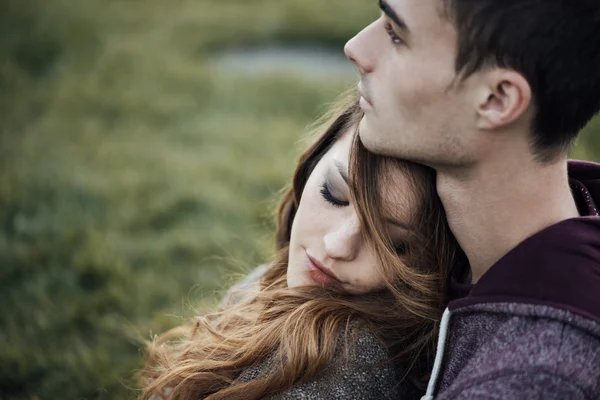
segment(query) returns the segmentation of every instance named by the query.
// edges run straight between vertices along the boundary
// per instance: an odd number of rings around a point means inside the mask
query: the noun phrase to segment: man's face
[[[455,87],[455,61],[457,33],[451,22],[442,15],[442,0],[380,0],[382,16],[354,37],[345,46],[346,55],[358,68],[361,74],[359,89],[361,93],[361,106],[366,114],[360,124],[360,137],[367,148],[376,153],[417,161],[436,167],[444,165],[460,165],[472,161],[472,153],[475,147],[471,133],[476,114],[468,106],[468,90],[465,86]]]

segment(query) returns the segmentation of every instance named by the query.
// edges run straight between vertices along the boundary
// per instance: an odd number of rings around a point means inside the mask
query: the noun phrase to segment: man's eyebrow
[[[341,162],[339,161],[334,161],[335,166],[336,166],[338,171],[345,182],[348,186],[348,177],[347,166]]]
[[[386,0],[379,0],[379,7],[383,13],[387,15],[398,27],[404,34],[410,34],[410,30],[406,24],[398,15],[392,7],[388,4]]]

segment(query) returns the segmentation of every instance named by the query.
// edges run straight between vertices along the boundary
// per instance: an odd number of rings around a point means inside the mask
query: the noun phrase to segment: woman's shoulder
[[[260,290],[260,280],[264,273],[269,269],[270,265],[268,264],[264,264],[255,268],[242,280],[231,287],[226,293],[222,301],[222,306],[229,305],[233,305],[239,303],[248,293],[257,292]]]
[[[386,348],[373,331],[360,322],[357,321],[350,324],[349,327],[340,334],[340,360],[344,354],[343,351],[345,351],[348,363],[356,363],[360,365],[372,365],[388,361],[389,356]]]

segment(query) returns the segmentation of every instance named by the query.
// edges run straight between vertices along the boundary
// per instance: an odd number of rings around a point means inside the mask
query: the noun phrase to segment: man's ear
[[[481,90],[478,91],[476,109],[477,107],[478,120],[477,124],[479,129],[488,130],[499,128],[511,124],[523,116],[528,109],[532,101],[532,97],[530,85],[524,77],[519,73],[513,70],[498,68],[494,68],[483,74]]]

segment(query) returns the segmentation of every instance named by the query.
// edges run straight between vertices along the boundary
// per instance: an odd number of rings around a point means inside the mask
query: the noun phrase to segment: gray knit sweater
[[[267,397],[271,400],[315,399],[346,399],[361,400],[418,398],[412,385],[406,383],[398,384],[398,372],[388,360],[388,355],[386,350],[373,333],[365,328],[356,327],[351,328],[351,337],[356,339],[351,343],[346,358],[341,351],[337,351],[334,359],[317,378],[293,387],[287,390]],[[240,294],[257,287],[258,282],[267,267],[263,266],[256,268],[244,281],[231,288],[224,300],[235,301],[240,299]],[[244,382],[257,378],[269,367],[271,360],[267,359],[257,367],[247,369],[237,380]]]
[[[398,399],[401,395],[401,387],[395,388],[396,378],[394,369],[389,363],[385,363],[388,357],[385,350],[373,334],[364,330],[357,334],[357,340],[351,345],[348,358],[346,360],[339,351],[333,362],[325,368],[321,375],[311,381],[297,385],[283,392],[267,397],[271,400],[311,399]],[[246,370],[237,380],[244,382],[260,377],[262,372],[267,370],[271,360],[266,360],[260,366]]]

